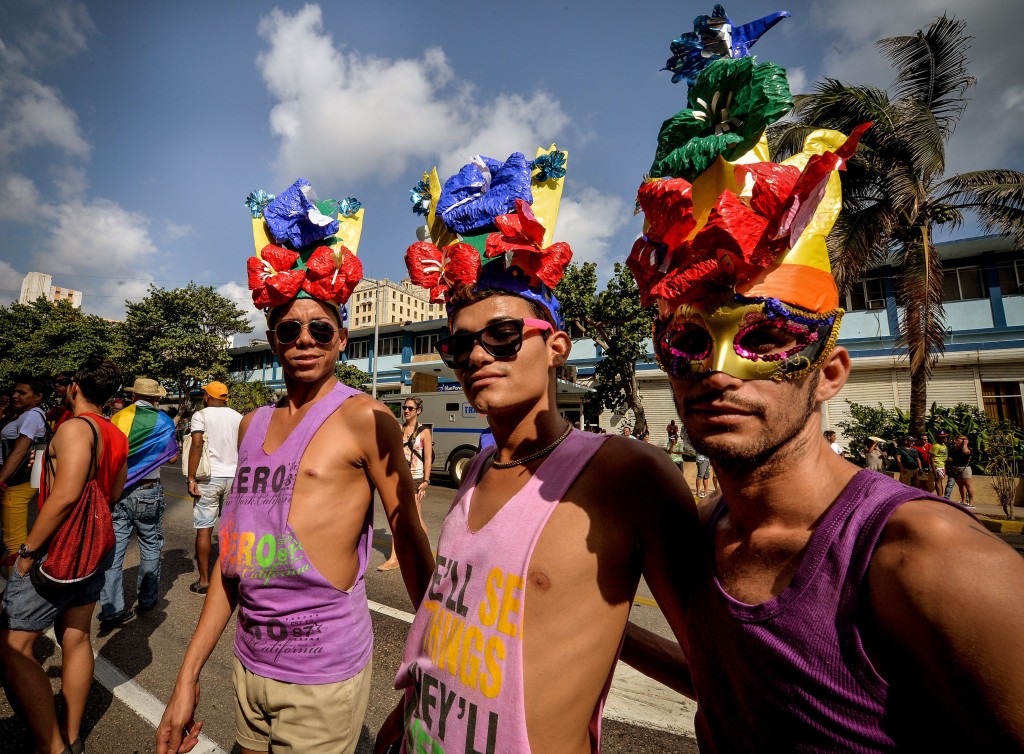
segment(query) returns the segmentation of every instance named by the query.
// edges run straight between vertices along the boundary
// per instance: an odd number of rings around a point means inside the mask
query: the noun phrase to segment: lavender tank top
[[[686,651],[698,696],[696,727],[701,752],[785,751],[790,752],[886,752],[915,749],[925,726],[913,726],[915,700],[896,700],[887,681],[878,674],[864,650],[859,622],[867,595],[865,582],[871,559],[887,521],[899,506],[911,500],[928,499],[962,509],[948,501],[902,484],[877,471],[862,470],[850,482],[825,514],[811,537],[791,584],[781,594],[759,605],[740,603],[723,590],[714,571],[713,530],[726,508],[724,499],[713,514],[691,606]]]
[[[483,463],[492,455],[486,451],[477,457],[442,526],[433,578],[408,634],[403,661],[397,673],[395,688],[405,690],[405,731],[402,752],[513,754],[530,752],[526,723],[523,678],[523,629],[528,568],[537,540],[555,507],[607,437],[573,430],[546,460],[522,490],[506,503],[480,531],[471,532],[468,522],[469,509]],[[611,674],[591,720],[591,738],[597,752],[600,739],[600,720]]]
[[[242,665],[256,675],[281,681],[307,685],[335,683],[355,676],[372,656],[372,630],[365,588],[364,575],[372,544],[372,506],[368,508],[358,545],[359,566],[355,584],[348,592],[337,589],[309,561],[288,520],[299,463],[312,437],[344,401],[359,392],[340,383],[326,396],[313,405],[280,447],[269,455],[262,449],[274,408],[258,408],[239,448],[237,471],[223,511],[219,535],[223,576],[238,579],[238,614],[234,650]]]

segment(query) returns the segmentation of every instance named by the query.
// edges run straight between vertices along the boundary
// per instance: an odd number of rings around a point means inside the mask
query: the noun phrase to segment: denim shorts
[[[697,473],[697,479],[708,479],[710,476],[710,458],[699,453],[696,457]]]
[[[112,548],[95,574],[81,584],[70,587],[60,587],[42,592],[33,584],[30,574],[19,575],[16,565],[12,567],[6,591],[3,598],[0,628],[18,631],[44,631],[54,625],[57,615],[68,609],[97,602],[104,583],[104,575],[115,557]]]
[[[193,516],[195,529],[203,529],[212,528],[215,524],[221,508],[231,487],[234,477],[214,477],[207,481],[201,481],[197,483],[200,491],[200,499],[194,502]]]

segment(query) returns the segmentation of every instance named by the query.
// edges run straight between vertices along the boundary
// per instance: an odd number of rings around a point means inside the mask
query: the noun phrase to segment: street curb
[[[995,533],[1012,534],[1020,534],[1024,533],[1024,521],[1016,520],[1012,521],[988,518],[980,515],[979,519],[987,529]]]

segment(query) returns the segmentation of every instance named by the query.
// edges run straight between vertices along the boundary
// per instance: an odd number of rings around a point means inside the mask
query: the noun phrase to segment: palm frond
[[[976,82],[967,72],[968,54],[971,37],[965,33],[966,23],[944,15],[934,20],[926,30],[920,30],[913,35],[891,37],[878,41],[877,46],[899,71],[897,78],[892,87],[895,97],[917,100],[933,112],[940,130],[948,137],[966,107],[965,91]]]
[[[873,121],[876,125],[863,136],[862,143],[870,144],[879,131],[892,128],[892,120],[889,111],[889,99],[886,91],[870,86],[848,86],[834,79],[826,78],[816,84],[813,93],[801,99],[792,112],[794,120],[821,128],[831,128],[847,133],[857,126],[868,121]]]
[[[942,192],[939,200],[957,209],[973,211],[979,218],[986,231],[997,231],[1013,238],[1016,245],[1024,244],[1024,173],[1006,169],[995,169],[969,172],[952,176],[937,187],[937,193]]]
[[[805,139],[817,127],[790,120],[783,120],[767,128],[767,135],[770,155],[774,161],[779,162],[788,158],[802,151]]]
[[[886,151],[899,154],[913,172],[920,174],[927,181],[943,175],[945,168],[945,145],[946,137],[933,111],[925,104],[917,100],[903,99],[894,104],[895,117],[897,121],[897,126],[893,133],[887,134]]]
[[[857,211],[844,211],[839,217],[827,239],[833,275],[840,292],[844,294],[871,269],[886,263],[890,257],[890,245],[893,229],[899,222],[885,203],[875,202]]]

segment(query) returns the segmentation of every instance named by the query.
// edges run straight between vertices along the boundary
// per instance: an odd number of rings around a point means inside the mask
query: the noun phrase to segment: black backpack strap
[[[419,434],[426,429],[426,426],[421,424],[417,424],[412,435],[403,443],[415,456],[419,458],[421,462],[425,460],[424,454],[420,451],[419,451],[414,447],[415,441]]]
[[[89,475],[86,481],[92,480],[98,470],[97,445],[99,444],[99,439],[97,431],[93,423],[84,417],[71,417],[74,419],[80,419],[86,422],[90,429],[93,435],[93,440]],[[44,451],[44,458],[45,470],[44,479],[40,481],[41,486],[46,483],[46,487],[43,491],[43,498],[48,497],[49,493],[49,483],[45,479],[51,479],[55,476],[55,472],[52,458],[50,454],[50,443],[48,442]]]

